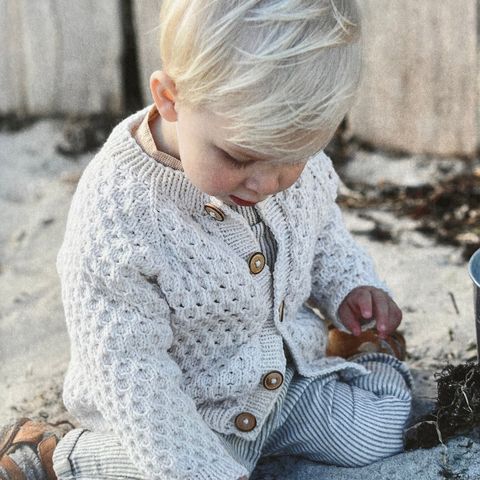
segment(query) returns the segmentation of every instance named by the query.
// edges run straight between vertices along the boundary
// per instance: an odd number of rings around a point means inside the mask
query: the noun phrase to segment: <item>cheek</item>
[[[243,175],[240,173],[221,166],[217,166],[211,169],[210,182],[215,191],[229,193],[234,190],[242,183],[243,179]]]
[[[226,193],[230,193],[237,189],[242,180],[241,179],[239,174],[215,162],[209,162],[198,162],[197,164],[191,165],[187,172],[187,165],[184,166],[186,174],[193,183],[201,190],[205,193],[216,196]]]
[[[297,181],[304,169],[306,164],[301,164],[301,165],[290,167],[285,171],[283,176],[282,177],[282,186],[284,186],[284,188],[287,188],[294,184]]]

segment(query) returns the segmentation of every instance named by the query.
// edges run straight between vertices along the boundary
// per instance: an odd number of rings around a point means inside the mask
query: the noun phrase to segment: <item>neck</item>
[[[176,128],[176,123],[163,120],[159,114],[153,121],[150,126],[153,139],[158,150],[162,151],[180,160]]]

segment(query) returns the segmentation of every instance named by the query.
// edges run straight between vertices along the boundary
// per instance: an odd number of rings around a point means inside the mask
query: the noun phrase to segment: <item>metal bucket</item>
[[[468,267],[470,276],[473,282],[474,286],[474,310],[476,330],[477,344],[478,360],[480,364],[480,248],[472,256],[469,261]]]

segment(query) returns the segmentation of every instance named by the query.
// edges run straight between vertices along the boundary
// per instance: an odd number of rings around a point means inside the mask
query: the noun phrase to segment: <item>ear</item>
[[[150,88],[152,96],[158,111],[162,118],[171,122],[176,122],[178,115],[175,106],[175,102],[177,94],[174,81],[163,71],[157,70],[151,74],[150,81]]]

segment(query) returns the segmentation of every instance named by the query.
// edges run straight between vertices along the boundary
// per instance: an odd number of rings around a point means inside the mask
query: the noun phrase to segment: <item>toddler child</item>
[[[154,105],[135,113],[116,126],[100,152],[86,168],[72,201],[64,241],[57,260],[67,325],[71,341],[71,358],[64,385],[64,404],[81,425],[65,434],[53,452],[53,467],[59,479],[107,479],[232,480],[248,478],[261,456],[296,455],[315,461],[342,466],[362,466],[402,451],[402,431],[410,413],[412,380],[406,365],[393,355],[380,352],[358,353],[345,358],[327,353],[328,324],[310,308],[315,305],[338,329],[361,339],[362,331],[375,327],[381,340],[390,341],[401,320],[401,313],[368,257],[346,230],[336,199],[339,178],[323,150],[353,101],[360,75],[360,21],[355,0],[162,0],[160,47],[163,68],[150,76]]]

